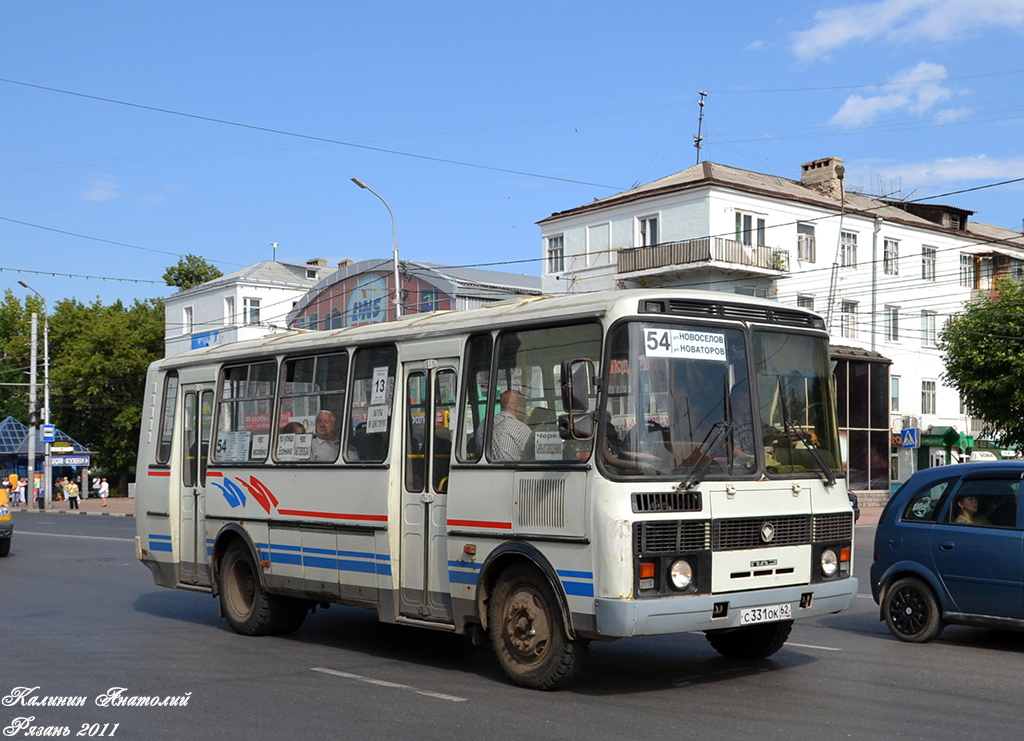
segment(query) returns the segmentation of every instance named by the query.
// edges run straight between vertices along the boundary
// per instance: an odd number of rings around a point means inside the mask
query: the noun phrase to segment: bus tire
[[[550,585],[537,571],[524,565],[514,565],[501,575],[488,605],[488,623],[491,642],[503,670],[512,682],[520,686],[541,690],[554,690],[572,681],[580,672],[589,646],[584,640],[571,640],[566,633],[560,609]]]
[[[293,598],[282,598],[282,605],[281,616],[278,623],[273,632],[280,635],[290,634],[299,628],[303,624],[308,612],[308,603],[304,600]]]
[[[794,622],[790,620],[730,629],[706,631],[705,635],[709,643],[717,652],[726,657],[753,660],[766,659],[781,649],[791,632]]]
[[[219,571],[219,594],[221,609],[231,628],[239,634],[250,636],[267,635],[274,632],[280,623],[284,608],[282,599],[266,592],[262,585],[254,563],[247,548],[237,540],[228,547],[221,561]]]

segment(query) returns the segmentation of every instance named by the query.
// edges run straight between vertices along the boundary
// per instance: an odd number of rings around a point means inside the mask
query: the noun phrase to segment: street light
[[[362,189],[368,190],[380,200],[386,207],[391,217],[393,230],[393,266],[395,290],[395,319],[401,317],[401,290],[399,274],[399,264],[395,222],[395,217],[390,207],[384,199],[375,191],[357,178],[353,177],[350,179]]]
[[[32,292],[42,301],[44,314],[44,426],[48,426],[50,422],[50,394],[49,371],[48,330],[48,311],[45,297],[23,281],[19,280],[18,283],[23,287]],[[52,472],[51,459],[51,442],[44,440],[45,446],[44,459],[43,498],[45,509],[51,505]],[[34,488],[34,474],[35,470],[34,449],[34,438],[35,434],[33,425],[30,443],[31,450],[30,473],[30,482]]]

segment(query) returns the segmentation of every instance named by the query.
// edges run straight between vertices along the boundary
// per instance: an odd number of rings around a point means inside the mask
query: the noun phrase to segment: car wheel
[[[561,613],[550,585],[536,570],[518,564],[502,574],[488,604],[488,624],[491,641],[503,671],[517,685],[533,689],[550,690],[563,686],[576,677],[581,670],[588,646],[586,641],[570,639],[566,633]]]
[[[937,637],[944,627],[938,602],[932,589],[919,578],[905,577],[894,582],[886,591],[884,602],[884,618],[891,632],[902,641],[917,643],[922,643],[930,641]]]
[[[793,627],[792,620],[731,629],[706,631],[705,636],[712,647],[725,657],[755,660],[768,658],[779,650],[785,643]]]
[[[11,546],[12,538],[5,538],[0,540],[0,557],[5,557],[9,554]]]

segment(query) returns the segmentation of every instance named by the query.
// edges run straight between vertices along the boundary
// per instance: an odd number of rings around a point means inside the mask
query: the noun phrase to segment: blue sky
[[[226,272],[275,256],[283,261],[391,258],[391,222],[384,205],[349,180],[358,176],[388,201],[396,217],[400,257],[451,265],[502,263],[494,268],[540,275],[539,219],[694,165],[699,90],[707,91],[702,159],[799,180],[800,163],[829,155],[845,158],[848,186],[869,193],[896,192],[917,199],[1024,177],[1024,0],[882,0],[878,2],[522,2],[504,4],[472,2],[74,2],[3,2],[0,12],[0,291],[26,281],[52,302],[70,295],[87,302],[166,296],[162,272],[186,253],[199,254]],[[975,220],[1021,230],[1024,188],[1019,182],[935,199],[976,211]]]

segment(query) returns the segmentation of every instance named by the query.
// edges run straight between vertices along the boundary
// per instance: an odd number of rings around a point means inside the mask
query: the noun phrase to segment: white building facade
[[[165,299],[165,355],[169,356],[189,350],[286,331],[288,314],[313,286],[336,271],[322,259],[313,259],[303,265],[270,261],[264,261],[171,296]]]
[[[887,495],[890,481],[901,482],[918,468],[953,462],[965,457],[981,424],[966,413],[955,390],[942,383],[942,360],[936,344],[944,322],[980,291],[990,290],[995,276],[1006,273],[1024,279],[1024,238],[1021,233],[969,220],[973,212],[955,207],[872,198],[844,190],[842,159],[828,158],[803,164],[799,182],[707,162],[646,185],[548,217],[540,222],[544,253],[543,289],[554,294],[632,287],[671,286],[738,292],[814,309],[828,320],[838,366],[836,382],[840,397],[840,425],[847,440],[850,488]],[[902,448],[903,426],[916,428],[918,448]]]

